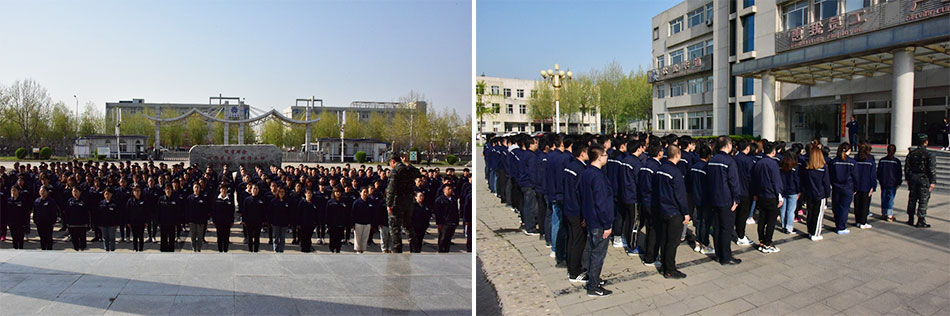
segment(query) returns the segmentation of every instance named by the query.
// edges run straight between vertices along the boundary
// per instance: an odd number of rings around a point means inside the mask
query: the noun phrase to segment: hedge
[[[446,156],[446,162],[450,165],[454,165],[459,162],[459,158],[455,155],[451,155],[451,154]]]
[[[50,159],[52,155],[53,152],[51,148],[49,147],[42,147],[39,152],[39,158],[45,160]]]
[[[25,148],[21,147],[15,151],[15,155],[17,159],[24,159],[27,155],[27,151]]]
[[[756,136],[743,134],[741,135],[728,135],[733,141],[746,140],[746,141],[753,140],[758,140],[762,138],[759,136]],[[703,140],[708,139],[712,139],[720,137],[718,136],[694,136],[693,139]]]
[[[359,151],[355,153],[355,158],[358,163],[362,163],[366,162],[366,153],[362,151]]]

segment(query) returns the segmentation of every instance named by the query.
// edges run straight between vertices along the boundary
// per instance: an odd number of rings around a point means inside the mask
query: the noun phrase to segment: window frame
[[[527,109],[526,104],[519,104],[519,114],[523,114],[521,115],[527,114]]]
[[[501,87],[499,86],[492,85],[490,89],[491,91],[491,95],[499,95],[501,90],[500,91]]]
[[[673,130],[683,130],[683,121],[685,117],[685,112],[680,112],[676,113],[670,113],[670,129]]]
[[[808,10],[808,6],[809,0],[803,0],[797,2],[785,5],[782,8],[782,25],[785,30],[789,30],[808,24],[809,18]],[[799,11],[802,13],[801,24],[793,26],[788,25],[790,20],[789,18],[790,14],[795,11]]]
[[[697,25],[701,25],[705,23],[705,6],[704,6],[692,11],[687,14],[687,27],[690,28]]]
[[[524,98],[524,89],[517,89],[516,92],[518,94],[516,94],[518,98]]]
[[[672,35],[682,32],[684,28],[683,25],[683,16],[679,16],[669,22],[669,34]]]
[[[684,94],[685,86],[684,88],[685,82],[683,81],[679,81],[677,82],[671,83],[670,97],[674,97],[681,96]],[[677,95],[676,91],[680,91]]]
[[[706,45],[705,41],[701,41],[699,42],[688,46],[687,49],[688,60],[692,60],[695,58],[703,56],[704,54],[705,45]],[[694,51],[698,51],[698,55],[694,55]]]
[[[505,88],[503,89],[504,95],[504,97],[509,98],[511,97],[511,89],[509,88]]]
[[[514,105],[512,104],[507,104],[506,110],[506,114],[508,114],[510,115],[514,113]]]
[[[665,122],[666,124],[665,118],[665,114],[657,114],[657,130],[661,130],[659,131],[666,130]]]
[[[745,53],[750,52],[755,50],[754,40],[755,34],[755,14],[751,14],[741,18],[742,20],[743,32],[742,36],[743,40],[743,48],[742,52]]]
[[[839,0],[815,0],[814,3],[815,18],[817,22],[818,21],[822,20],[838,15],[838,10]],[[824,12],[823,12],[825,8],[824,4],[829,4],[827,8],[833,8],[834,12],[825,16]]]
[[[670,65],[673,65],[678,64],[683,62],[684,55],[683,48],[681,48],[674,51],[670,52]],[[680,59],[679,63],[675,61],[676,57],[674,57],[674,55],[678,55]]]

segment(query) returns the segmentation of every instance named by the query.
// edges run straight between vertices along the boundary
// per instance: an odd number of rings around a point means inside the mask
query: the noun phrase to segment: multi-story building
[[[549,117],[541,119],[533,118],[528,104],[531,97],[536,91],[536,85],[543,82],[535,80],[479,76],[475,80],[486,84],[484,91],[477,89],[476,94],[493,110],[478,119],[478,129],[480,133],[494,133],[499,134],[509,132],[549,132],[554,130],[554,117]],[[578,133],[600,133],[600,114],[595,107],[591,109],[568,115],[562,114],[560,122],[561,132]]]
[[[859,139],[879,143],[895,143],[901,152],[910,146],[912,133],[929,133],[936,142],[946,137],[937,132],[950,107],[950,0],[685,0],[652,19],[653,66],[650,77],[654,84],[652,128],[658,134],[672,133],[698,135],[739,134],[758,135],[768,139],[803,142],[819,136],[834,142],[848,139],[845,124],[853,114],[859,123]]]
[[[347,111],[347,114],[352,113],[357,113],[359,120],[363,121],[369,119],[371,113],[380,113],[386,115],[386,117],[392,119],[398,111],[405,109],[409,109],[417,111],[417,113],[426,113],[427,107],[427,102],[423,101],[417,101],[405,103],[397,102],[361,101],[352,101],[349,107],[337,106],[323,106],[321,101],[319,107],[315,104],[311,109],[311,114],[312,118],[319,116],[324,110],[338,116],[343,111]],[[296,105],[283,109],[282,114],[288,117],[294,118],[301,114],[305,114],[307,110],[305,106]]]
[[[163,103],[147,102],[143,99],[124,100],[117,102],[106,102],[106,117],[110,118],[114,117],[116,109],[121,110],[122,117],[126,117],[140,113],[148,113],[148,115],[168,116],[184,114],[192,109],[196,109],[203,112],[213,115],[220,111],[229,119],[248,119],[250,106],[244,103],[242,99],[237,97],[211,97],[208,103]]]

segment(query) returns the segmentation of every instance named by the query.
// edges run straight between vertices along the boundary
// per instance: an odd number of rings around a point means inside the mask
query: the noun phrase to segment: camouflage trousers
[[[912,220],[915,215],[919,218],[925,218],[931,193],[929,190],[929,185],[924,185],[916,183],[909,183],[909,194],[907,212]]]
[[[389,215],[389,224],[392,246],[391,248],[394,253],[401,253],[403,248],[402,235],[403,228],[405,230],[411,240],[413,237],[413,230],[411,226],[412,204],[406,205],[402,205],[402,203],[398,203],[392,207],[392,214]]]

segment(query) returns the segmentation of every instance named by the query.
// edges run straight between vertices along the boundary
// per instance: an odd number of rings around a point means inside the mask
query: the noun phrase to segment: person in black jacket
[[[171,184],[164,187],[165,195],[159,198],[157,205],[159,215],[157,220],[160,226],[161,243],[160,248],[160,252],[174,252],[175,248],[176,228],[180,220],[179,212],[177,208],[180,207],[178,199],[174,194],[174,190]]]
[[[374,200],[373,220],[374,224],[378,229],[380,234],[380,248],[383,253],[390,253],[392,248],[391,234],[389,225],[388,216],[385,206],[385,201],[383,193],[383,185],[381,180],[376,180],[373,186],[369,186],[370,198]]]
[[[329,243],[330,251],[334,253],[339,253],[341,249],[343,237],[343,231],[347,224],[347,220],[348,206],[343,199],[343,189],[337,185],[333,190],[332,199],[329,200],[327,204],[327,225],[329,233]]]
[[[21,188],[15,185],[11,187],[11,195],[6,199],[5,212],[8,212],[7,221],[11,234],[14,249],[22,249],[24,246],[24,240],[25,228],[28,224],[30,210],[26,200],[26,195],[22,194]]]
[[[157,205],[159,198],[164,195],[164,190],[157,185],[157,181],[155,177],[150,177],[148,180],[148,186],[145,190],[145,200],[148,207],[148,217],[147,222],[149,239],[145,242],[154,243],[158,241],[158,236],[157,236],[159,221],[158,222],[159,215]]]
[[[677,165],[681,160],[682,152],[678,146],[669,146],[667,153],[668,157],[654,175],[651,201],[654,208],[658,230],[657,234],[662,252],[662,263],[661,268],[664,278],[681,279],[687,276],[678,270],[675,262],[676,252],[680,237],[685,224],[690,221],[689,208],[686,197],[686,189],[684,176]]]
[[[360,189],[360,198],[354,201],[352,208],[355,241],[354,242],[354,251],[358,253],[363,253],[366,249],[371,230],[371,226],[373,221],[374,209],[376,205],[369,195],[368,188],[364,187]]]
[[[122,222],[120,208],[114,199],[114,190],[110,188],[106,188],[103,193],[103,199],[99,204],[98,211],[99,223],[102,235],[104,249],[108,252],[115,251],[116,233],[117,226]]]
[[[190,236],[194,252],[200,252],[203,244],[205,227],[207,221],[209,210],[206,205],[204,196],[201,191],[201,187],[197,182],[192,185],[193,193],[187,197],[186,202],[188,221],[190,225]]]
[[[66,217],[64,221],[69,228],[70,237],[74,250],[79,251],[87,249],[87,243],[86,232],[88,231],[90,223],[90,214],[84,201],[81,197],[82,191],[78,185],[71,188],[72,196],[67,202],[66,209],[64,213]]]
[[[277,189],[277,193],[275,197],[269,204],[268,213],[267,217],[273,231],[273,250],[277,253],[283,253],[285,244],[285,240],[287,227],[291,225],[291,218],[293,210],[292,205],[287,195],[287,189],[281,186]]]
[[[452,239],[459,222],[459,217],[458,200],[453,196],[454,188],[450,183],[443,187],[443,195],[439,196],[436,200],[433,212],[435,215],[439,233],[438,242],[438,252],[449,252]]]
[[[410,252],[415,253],[421,252],[421,250],[426,232],[430,224],[430,220],[432,213],[425,203],[425,192],[421,191],[417,191],[415,194],[415,201],[412,216],[411,223],[414,231],[412,237],[413,237],[410,241]]]
[[[47,186],[41,186],[39,190],[40,196],[34,201],[33,208],[33,220],[36,225],[38,234],[40,238],[41,250],[53,250],[53,226],[57,219],[57,214],[59,214],[59,207],[55,201],[50,197],[50,188]]]
[[[297,207],[297,228],[301,251],[305,253],[312,252],[312,238],[314,229],[317,225],[319,215],[325,207],[325,201],[322,205],[318,204],[314,192],[310,187],[305,189],[304,198],[299,200]]]
[[[145,225],[149,217],[150,208],[146,201],[144,193],[142,191],[142,187],[136,184],[132,189],[132,197],[126,203],[125,212],[127,223],[132,236],[133,250],[137,252],[144,251],[144,231]]]
[[[771,142],[764,142],[762,146],[764,157],[757,162],[752,171],[750,191],[760,211],[760,216],[757,229],[759,239],[758,250],[764,253],[774,253],[780,250],[772,244],[776,220],[778,216],[778,208],[782,206],[785,201],[780,197],[783,190],[783,184],[778,165],[775,159],[775,144]]]
[[[219,195],[214,198],[212,209],[212,220],[216,230],[218,251],[221,252],[228,252],[230,231],[232,225],[234,221],[234,202],[229,192],[229,187],[226,182],[219,186]]]
[[[240,205],[242,212],[242,222],[247,230],[249,251],[252,252],[259,252],[261,228],[266,212],[266,207],[265,202],[260,195],[260,188],[258,183],[251,183],[251,195],[246,198]]]
[[[461,202],[460,211],[462,214],[465,227],[466,239],[466,251],[470,253],[472,252],[472,240],[474,232],[473,230],[472,221],[473,206],[472,201],[472,193],[469,189]],[[471,185],[472,177],[468,177],[469,185]],[[554,239],[552,235],[552,240]]]

